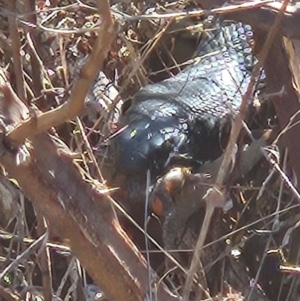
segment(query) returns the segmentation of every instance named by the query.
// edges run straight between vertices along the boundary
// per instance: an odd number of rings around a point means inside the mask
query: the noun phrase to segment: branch
[[[21,45],[19,35],[17,24],[17,20],[14,16],[13,14],[15,14],[17,9],[16,8],[16,0],[6,0],[6,4],[9,9],[11,13],[11,14],[8,18],[9,31],[11,40],[12,55],[13,61],[14,70],[14,74],[16,78],[17,93],[20,99],[25,102],[27,98],[26,95],[24,78],[23,71],[23,67],[20,54],[21,49]]]
[[[48,130],[49,128],[57,126],[68,120],[75,118],[84,109],[84,100],[92,81],[102,66],[105,58],[112,42],[115,38],[117,34],[117,25],[112,19],[108,0],[98,0],[97,2],[100,13],[102,13],[102,24],[100,27],[98,37],[92,52],[88,60],[82,69],[80,75],[73,88],[69,101],[57,108],[44,113],[38,112],[34,119],[30,118],[23,122],[8,134],[9,139],[18,144],[22,144],[26,138],[32,137],[39,133]]]
[[[224,207],[225,203],[225,193],[222,188],[222,186],[230,169],[230,165],[232,164],[232,155],[234,152],[234,148],[246,114],[248,102],[252,95],[256,81],[259,75],[262,66],[267,56],[280,23],[289,1],[285,0],[281,5],[280,14],[277,15],[276,21],[271,29],[263,48],[261,52],[261,59],[258,64],[254,68],[253,73],[247,90],[244,96],[240,107],[240,111],[235,120],[231,130],[229,142],[224,154],[224,156],[216,181],[215,186],[207,195],[205,199],[207,205],[203,225],[197,241],[193,257],[183,292],[183,301],[188,301],[194,276],[199,266],[199,259],[209,228],[214,211],[215,208],[220,207]]]
[[[90,184],[85,182],[78,168],[74,163],[67,147],[63,147],[56,141],[50,138],[46,133],[38,134],[69,119],[76,117],[83,107],[86,93],[92,80],[101,67],[111,43],[117,34],[116,26],[111,17],[108,0],[98,0],[98,7],[102,17],[102,24],[97,42],[88,61],[82,69],[80,76],[74,87],[70,100],[59,108],[45,113],[40,113],[34,118],[28,120],[29,109],[19,100],[1,74],[0,79],[0,109],[2,134],[0,134],[0,163],[7,173],[16,180],[24,193],[32,202],[38,215],[45,217],[49,224],[50,230],[59,236],[69,240],[72,251],[109,300],[116,301],[143,301],[147,299],[151,299],[149,274],[155,276],[153,271],[149,272],[145,260],[124,231],[120,226],[113,210],[110,197],[103,192],[97,183]],[[174,301],[179,299],[169,293],[164,283],[160,282],[156,287],[157,298],[166,301]],[[27,136],[31,138],[31,149],[20,148],[18,153],[12,150],[12,143],[23,143]],[[6,137],[3,130],[8,130],[14,128]],[[26,156],[20,156],[23,149]]]
[[[64,148],[44,133],[33,138],[29,156],[26,162],[19,164],[16,155],[7,150],[2,143],[0,162],[10,176],[18,181],[20,187],[24,193],[32,202],[38,215],[45,217],[49,223],[51,232],[58,236],[69,240],[71,250],[94,280],[101,288],[109,300],[121,300],[128,301],[137,300],[142,301],[146,299],[150,292],[147,266],[144,259],[127,235],[120,226],[114,214],[109,196],[101,192],[102,187],[93,182],[95,188],[84,181],[80,172],[73,162],[72,158],[68,154],[68,149]],[[157,288],[157,295],[160,300],[175,301],[178,299],[171,295],[163,283],[158,283]],[[18,104],[10,99],[12,105]],[[4,98],[0,100],[4,102],[9,98]]]

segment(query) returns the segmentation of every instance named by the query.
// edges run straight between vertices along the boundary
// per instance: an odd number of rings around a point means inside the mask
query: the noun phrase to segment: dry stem
[[[68,120],[76,117],[84,109],[84,100],[91,83],[99,69],[101,69],[103,63],[112,42],[115,38],[117,33],[117,25],[113,20],[111,16],[109,2],[98,0],[97,2],[99,10],[102,15],[102,24],[99,30],[99,34],[96,43],[88,60],[83,67],[79,78],[73,88],[69,101],[57,108],[47,112],[38,114],[35,119],[28,119],[8,134],[9,139],[10,139],[16,143],[22,144],[26,138],[31,137],[39,133],[47,130],[51,127],[54,127]]]
[[[207,205],[203,225],[197,241],[193,257],[183,292],[183,301],[188,301],[192,285],[193,278],[199,266],[200,255],[206,238],[213,213],[215,208],[223,206],[225,198],[216,196],[216,192],[222,191],[222,187],[232,161],[231,159],[234,147],[241,129],[247,108],[248,101],[251,97],[256,80],[259,75],[260,70],[265,60],[276,32],[281,20],[283,14],[289,2],[288,0],[285,0],[276,19],[276,21],[269,34],[266,42],[262,50],[261,59],[255,67],[248,87],[241,104],[239,113],[233,125],[228,146],[227,147],[224,156],[216,181],[215,188],[207,195],[206,200]]]

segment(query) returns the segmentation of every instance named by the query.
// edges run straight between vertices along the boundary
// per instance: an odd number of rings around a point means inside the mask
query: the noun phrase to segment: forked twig
[[[100,27],[97,40],[87,62],[82,68],[80,75],[73,88],[69,101],[55,109],[44,113],[38,113],[35,119],[30,118],[18,126],[8,134],[8,138],[17,143],[22,144],[26,138],[30,137],[47,130],[77,116],[84,109],[84,100],[92,81],[97,73],[101,68],[108,51],[112,42],[116,36],[117,32],[116,28],[117,24],[113,21],[108,0],[105,1],[101,0],[97,0],[97,5],[102,17],[102,26]]]

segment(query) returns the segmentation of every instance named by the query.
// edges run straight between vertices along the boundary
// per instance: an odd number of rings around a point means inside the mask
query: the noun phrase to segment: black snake
[[[175,165],[196,164],[215,159],[221,154],[226,142],[222,140],[222,133],[231,117],[238,111],[243,96],[249,83],[252,67],[255,61],[251,48],[252,34],[251,27],[240,23],[224,23],[209,31],[205,38],[201,40],[194,63],[175,76],[160,82],[148,85],[140,89],[133,97],[132,105],[123,114],[120,119],[120,129],[110,140],[110,144],[116,155],[115,162],[120,172],[124,174],[138,174],[150,169],[152,176],[156,177],[163,174],[170,166]]]

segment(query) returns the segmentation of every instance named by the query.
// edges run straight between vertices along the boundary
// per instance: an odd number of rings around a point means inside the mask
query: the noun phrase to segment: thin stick
[[[16,85],[17,93],[19,97],[22,101],[26,103],[27,101],[26,93],[25,88],[25,83],[23,71],[23,65],[21,59],[20,50],[21,52],[21,46],[18,29],[17,23],[17,19],[12,15],[8,17],[9,32],[10,34],[12,52],[13,64],[15,73],[16,81]],[[16,12],[16,0],[7,0],[6,3],[8,7],[11,12]]]
[[[36,250],[46,246],[46,242],[48,239],[48,232],[47,232],[41,236],[33,243],[20,255],[7,266],[0,274],[0,279],[1,279],[8,273],[16,268],[19,264],[21,262],[31,254],[36,251]]]
[[[84,100],[90,86],[96,74],[102,67],[102,65],[112,42],[116,36],[117,32],[117,27],[111,16],[109,3],[108,1],[98,0],[97,2],[98,8],[102,16],[102,25],[99,30],[99,35],[87,62],[82,68],[80,76],[74,86],[69,101],[55,109],[44,113],[39,112],[35,118],[26,120],[26,121],[17,127],[8,134],[8,138],[17,143],[22,144],[26,138],[30,137],[47,130],[52,127],[57,126],[66,121],[77,117],[84,107]]]
[[[216,180],[215,188],[210,191],[206,198],[206,210],[203,225],[199,235],[185,285],[183,292],[183,301],[188,301],[192,285],[193,278],[198,269],[201,252],[206,238],[211,220],[215,207],[223,207],[225,198],[223,197],[217,197],[216,192],[222,191],[221,187],[227,174],[232,161],[231,160],[233,149],[240,131],[243,125],[243,121],[247,108],[248,101],[251,97],[253,89],[261,68],[270,48],[272,41],[276,33],[284,12],[289,2],[288,0],[285,0],[275,21],[274,25],[271,29],[261,53],[261,59],[258,64],[254,68],[253,73],[248,87],[241,104],[239,113],[237,116],[232,128],[228,145],[225,151],[224,157]]]

